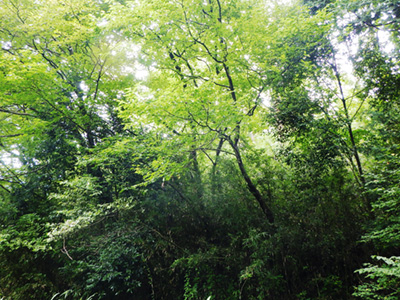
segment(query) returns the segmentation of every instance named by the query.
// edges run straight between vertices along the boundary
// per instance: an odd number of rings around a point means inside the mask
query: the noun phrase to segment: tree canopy
[[[360,1],[173,0],[48,0],[0,0],[0,299],[265,299],[397,299],[399,295],[399,146],[399,4],[390,0]]]

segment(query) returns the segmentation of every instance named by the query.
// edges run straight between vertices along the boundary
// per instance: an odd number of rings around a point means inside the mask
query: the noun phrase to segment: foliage
[[[399,7],[392,1],[313,1],[205,0],[152,0],[62,1],[0,0],[0,299],[7,299],[272,299],[394,299],[398,297],[399,271],[399,78]]]
[[[376,265],[368,263],[361,269],[357,271],[361,274],[365,274],[368,281],[358,286],[354,295],[364,299],[398,299],[399,295],[399,283],[400,272],[399,257],[391,257],[389,258],[376,255],[375,260],[383,262]]]

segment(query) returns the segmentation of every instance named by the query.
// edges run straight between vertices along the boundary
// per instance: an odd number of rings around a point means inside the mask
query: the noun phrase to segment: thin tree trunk
[[[356,161],[358,173],[359,173],[360,181],[363,187],[365,186],[365,180],[362,166],[357,147],[354,137],[351,122],[350,117],[347,106],[346,100],[344,94],[340,76],[336,64],[336,60],[335,58],[335,63],[333,66],[336,78],[338,83],[340,94],[340,96],[345,114],[347,127],[350,139],[353,155]]]
[[[240,151],[236,143],[234,142],[230,139],[228,139],[229,143],[234,151],[237,162],[242,175],[247,185],[249,191],[250,191],[257,201],[263,212],[266,216],[268,220],[271,224],[274,223],[274,217],[272,212],[268,206],[265,200],[262,196],[260,192],[252,181],[245,168],[244,165],[243,161],[241,157]]]

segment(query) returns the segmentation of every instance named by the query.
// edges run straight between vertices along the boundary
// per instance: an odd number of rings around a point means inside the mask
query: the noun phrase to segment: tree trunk
[[[229,143],[231,146],[234,152],[239,168],[244,179],[247,185],[249,191],[250,191],[257,201],[263,212],[266,216],[268,220],[271,224],[274,223],[274,217],[272,212],[268,206],[265,200],[262,196],[260,192],[254,184],[248,174],[244,166],[243,161],[241,157],[240,151],[236,143],[235,143],[230,139],[228,139]]]

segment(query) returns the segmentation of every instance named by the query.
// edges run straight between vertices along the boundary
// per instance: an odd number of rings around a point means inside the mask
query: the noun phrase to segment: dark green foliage
[[[306,91],[299,88],[294,88],[290,87],[273,98],[273,105],[269,116],[270,122],[273,125],[278,137],[282,140],[286,139],[290,136],[298,136],[303,134],[311,129],[312,123],[314,120],[314,114],[318,112],[318,108],[309,99]]]
[[[346,184],[347,176],[341,169],[333,168],[328,170],[309,173],[305,173],[303,168],[296,175],[292,192],[287,191],[282,224],[279,233],[279,243],[282,248],[282,256],[284,272],[288,278],[289,289],[313,298],[318,296],[324,299],[332,299],[345,298],[353,279],[350,274],[346,275],[349,270],[358,266],[364,256],[362,248],[353,242],[360,237],[362,220],[359,209],[360,201],[351,191],[356,187]]]
[[[132,297],[132,295],[146,299],[147,295],[151,292],[149,285],[149,276],[143,252],[143,237],[148,238],[138,225],[131,222],[127,223],[121,223],[120,218],[112,217],[103,220],[99,220],[99,225],[91,228],[92,235],[86,230],[82,230],[76,237],[72,237],[68,242],[69,255],[74,259],[66,263],[60,270],[68,284],[66,287],[73,291],[75,296],[89,297],[94,294],[96,299],[114,299],[116,295],[122,299]],[[86,238],[91,235],[90,239]],[[96,232],[95,236],[92,232]]]

